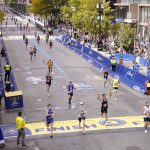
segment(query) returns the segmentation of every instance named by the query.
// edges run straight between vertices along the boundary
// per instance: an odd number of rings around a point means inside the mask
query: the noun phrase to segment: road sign
[[[127,19],[131,19],[132,17],[132,13],[131,12],[127,12]]]
[[[117,18],[115,19],[117,23],[118,22],[123,23],[124,21],[124,19],[122,18]]]

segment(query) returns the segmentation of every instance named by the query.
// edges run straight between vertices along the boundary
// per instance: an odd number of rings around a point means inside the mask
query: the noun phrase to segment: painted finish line
[[[86,120],[86,131],[104,130],[107,129],[114,129],[129,128],[142,127],[144,126],[143,122],[143,118],[140,116],[129,116],[125,117],[121,117],[109,118],[108,126],[105,126],[105,121],[103,120],[99,122],[99,118],[95,118],[89,119]],[[78,120],[69,120],[65,121],[59,121],[54,123],[54,133],[66,133],[75,132],[79,132],[80,130],[78,127]],[[51,129],[47,129],[46,126],[45,122],[41,122],[39,123],[34,123],[26,124],[26,135],[29,136],[36,135],[40,135],[49,134],[49,130]],[[17,130],[15,125],[2,125],[1,128],[5,138],[14,137],[18,136],[17,135]]]

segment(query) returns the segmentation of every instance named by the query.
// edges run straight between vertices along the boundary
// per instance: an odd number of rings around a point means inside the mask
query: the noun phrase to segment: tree
[[[102,31],[104,36],[107,37],[109,33],[109,28],[111,25],[111,23],[112,15],[107,15],[111,10],[110,5],[109,7],[109,2],[104,3],[103,2],[102,0],[69,0],[67,5],[63,7],[62,7],[61,11],[62,15],[62,19],[69,22],[76,28],[78,28],[84,31],[86,31],[92,34],[97,35],[98,33],[99,22],[97,19],[98,16],[97,13],[96,5],[100,3],[101,4],[103,3],[104,7],[103,16],[102,14],[103,19],[102,24]]]
[[[65,4],[67,0],[32,0],[32,6],[31,11],[35,14],[46,17],[46,18],[50,15],[56,16],[56,11],[58,15],[59,10],[60,12],[60,7]]]
[[[134,28],[133,28],[129,25],[125,25],[123,29],[123,47],[127,53],[132,53],[134,49]]]
[[[0,12],[0,21],[1,23],[4,19],[5,14],[4,13],[1,9]]]

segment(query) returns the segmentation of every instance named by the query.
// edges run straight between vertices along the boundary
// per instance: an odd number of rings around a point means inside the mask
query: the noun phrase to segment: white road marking
[[[60,52],[60,55],[64,57],[66,56],[64,54]]]
[[[41,99],[37,99],[38,102],[41,102],[43,100]]]
[[[16,71],[21,70],[18,68],[13,69]]]
[[[40,82],[33,82],[34,84],[38,84]]]
[[[28,74],[32,74],[32,72],[27,72]]]

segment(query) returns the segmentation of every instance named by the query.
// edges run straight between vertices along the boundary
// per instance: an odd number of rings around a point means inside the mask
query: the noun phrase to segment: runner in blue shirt
[[[69,81],[69,84],[66,86],[69,98],[68,97],[69,101],[68,104],[71,105],[71,101],[73,96],[73,91],[75,88],[72,82],[73,81]]]
[[[52,109],[52,105],[50,104],[47,105],[46,116],[46,120],[47,128],[51,127],[50,128],[51,131],[50,134],[51,139],[53,136],[53,128],[54,118],[54,114]]]

